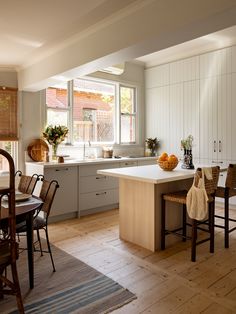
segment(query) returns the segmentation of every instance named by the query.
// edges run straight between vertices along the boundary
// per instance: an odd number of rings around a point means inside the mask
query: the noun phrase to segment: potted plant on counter
[[[159,140],[156,138],[148,138],[145,140],[146,146],[149,150],[150,152],[150,156],[156,156],[157,152],[157,149],[159,145]]]
[[[48,125],[43,133],[43,136],[52,147],[52,159],[55,160],[56,160],[57,154],[58,145],[65,140],[66,137],[68,133],[68,129],[66,126],[60,125],[56,126]]]

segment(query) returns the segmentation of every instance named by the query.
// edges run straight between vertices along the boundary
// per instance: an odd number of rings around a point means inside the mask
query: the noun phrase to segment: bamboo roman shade
[[[17,124],[17,88],[0,87],[0,141],[14,141],[18,139]]]

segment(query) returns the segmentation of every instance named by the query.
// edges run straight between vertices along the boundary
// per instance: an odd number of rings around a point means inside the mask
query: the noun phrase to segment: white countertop
[[[57,161],[49,162],[37,162],[29,161],[25,163],[28,164],[40,165],[46,168],[56,167],[61,166],[61,167],[69,165],[70,166],[86,165],[93,164],[109,163],[120,162],[130,161],[130,162],[134,161],[155,160],[158,158],[156,157],[137,157],[133,158],[127,157],[124,157],[120,158],[104,158],[84,159],[65,159],[65,163],[58,163]]]
[[[150,183],[158,184],[168,182],[193,178],[197,167],[193,170],[182,169],[180,163],[174,170],[170,171],[165,171],[161,169],[158,165],[152,165],[136,167],[129,167],[125,168],[113,169],[98,170],[97,173],[102,175],[115,177],[145,182]],[[203,167],[203,165],[198,165],[198,167]],[[224,171],[226,168],[221,169]]]

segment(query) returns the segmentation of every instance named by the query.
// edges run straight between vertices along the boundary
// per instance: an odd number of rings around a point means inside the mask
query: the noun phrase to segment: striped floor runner
[[[62,290],[56,292],[41,299],[25,304],[25,313],[28,314],[32,313],[43,314],[64,314],[75,313],[86,314],[107,313],[128,303],[137,298],[135,295],[108,277],[96,271],[89,266],[83,263],[82,264],[82,268],[88,273],[91,271],[95,271],[96,275],[92,278],[88,278],[77,284]],[[18,313],[16,309],[7,313],[13,314],[14,313]]]

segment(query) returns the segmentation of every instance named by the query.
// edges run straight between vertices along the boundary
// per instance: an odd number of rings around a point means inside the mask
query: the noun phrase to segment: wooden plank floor
[[[197,263],[190,262],[190,252],[189,243],[180,242],[176,245],[161,252],[154,253],[119,239],[118,221],[119,217],[117,209],[106,212],[92,215],[78,219],[73,219],[50,225],[50,240],[54,245],[76,257],[113,279],[137,295],[138,299],[113,312],[117,313],[188,313],[221,313],[236,313],[236,232],[231,235],[230,244],[230,249],[224,249],[223,232],[216,230],[216,245],[214,254],[209,254],[209,244],[205,243],[197,248]]]

